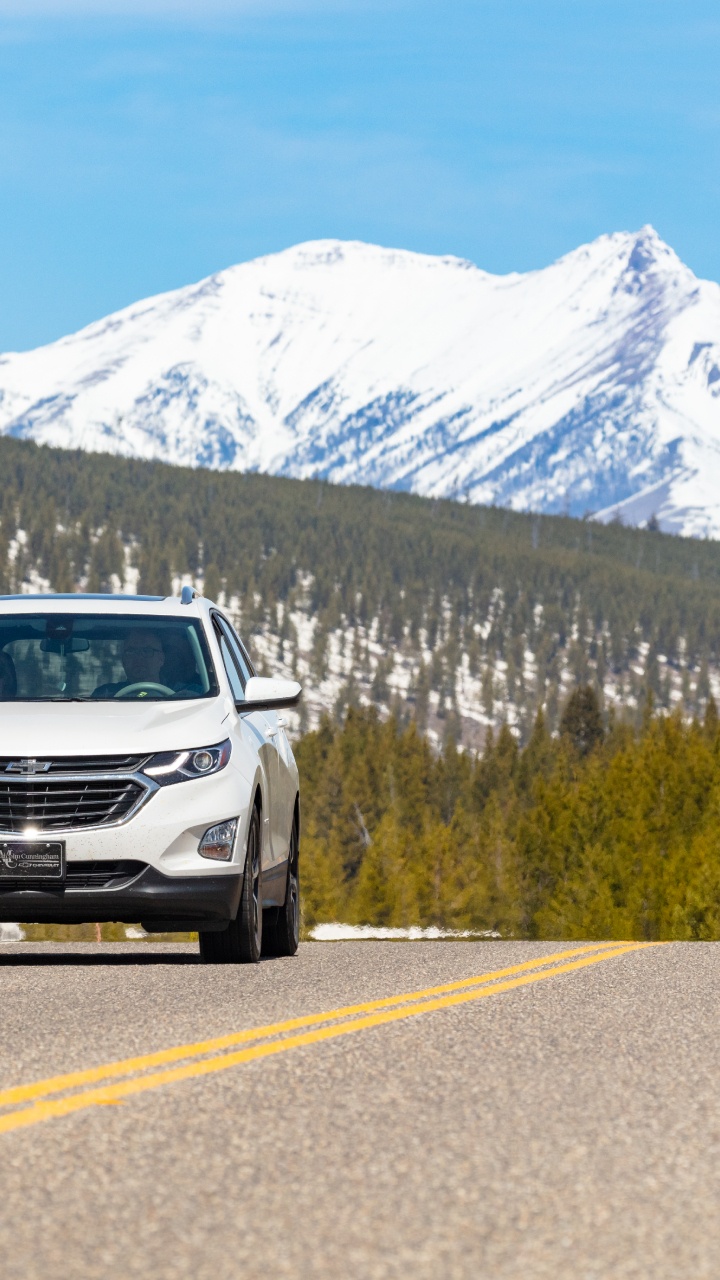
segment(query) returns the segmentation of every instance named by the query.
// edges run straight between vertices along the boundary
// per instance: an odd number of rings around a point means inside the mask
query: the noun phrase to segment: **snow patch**
[[[25,932],[18,923],[7,923],[0,923],[0,943],[11,943],[23,941],[26,936]]]
[[[448,939],[501,938],[501,934],[495,931],[444,930],[434,926],[424,928],[417,926],[406,928],[379,927],[367,925],[353,925],[334,923],[316,925],[309,932],[313,941],[400,940],[414,941]]]

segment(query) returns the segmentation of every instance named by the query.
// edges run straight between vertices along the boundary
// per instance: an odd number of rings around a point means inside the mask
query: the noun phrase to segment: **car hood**
[[[228,697],[221,696],[215,699],[164,703],[120,702],[55,703],[0,702],[0,757],[38,758],[91,755],[139,754],[212,745],[228,735],[233,705]]]

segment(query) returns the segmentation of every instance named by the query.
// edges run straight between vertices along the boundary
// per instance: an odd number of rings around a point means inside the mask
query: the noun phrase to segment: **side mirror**
[[[295,681],[271,678],[251,677],[247,682],[245,690],[245,700],[236,703],[237,712],[272,710],[291,707],[296,705],[302,693],[301,685]]]

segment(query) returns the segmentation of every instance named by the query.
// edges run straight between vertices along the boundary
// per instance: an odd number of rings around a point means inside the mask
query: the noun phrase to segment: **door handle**
[[[272,738],[277,735],[278,730],[277,728],[268,728],[266,731],[266,738]]]
[[[287,720],[282,717],[278,717],[277,724],[279,728],[284,729],[287,725]]]

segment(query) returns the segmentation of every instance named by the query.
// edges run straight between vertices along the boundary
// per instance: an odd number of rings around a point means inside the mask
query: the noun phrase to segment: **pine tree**
[[[560,722],[560,733],[568,739],[576,753],[582,756],[586,755],[602,742],[604,735],[603,721],[597,694],[593,686],[586,684],[575,690],[570,697],[563,711]]]

